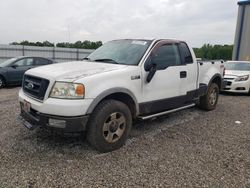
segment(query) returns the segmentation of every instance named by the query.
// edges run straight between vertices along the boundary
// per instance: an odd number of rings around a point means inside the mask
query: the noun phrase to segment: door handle
[[[180,74],[180,78],[186,78],[187,76],[187,72],[185,71],[181,71]]]

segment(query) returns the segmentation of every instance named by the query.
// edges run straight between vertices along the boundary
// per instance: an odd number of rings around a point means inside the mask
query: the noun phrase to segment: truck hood
[[[250,75],[250,71],[246,71],[234,70],[226,70],[225,73],[225,75],[230,76],[241,76]]]
[[[71,82],[76,80],[82,78],[105,72],[113,71],[119,69],[127,67],[127,65],[122,65],[114,64],[99,62],[79,61],[74,62],[60,63],[44,66],[32,69],[26,72],[25,74],[33,75],[39,77],[53,79],[59,81],[69,81]]]

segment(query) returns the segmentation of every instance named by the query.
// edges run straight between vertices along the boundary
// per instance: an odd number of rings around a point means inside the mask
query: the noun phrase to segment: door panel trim
[[[195,107],[195,103],[193,103],[182,107],[170,110],[158,113],[150,115],[143,116],[139,116],[139,119],[145,120],[160,116],[164,115],[178,111],[193,107],[194,105]]]
[[[176,97],[169,98],[158,100],[142,103],[139,104],[139,114],[142,115],[147,115],[149,114],[163,112],[163,111],[175,109],[181,107],[197,102],[197,101],[201,95],[204,95],[204,92],[207,87],[208,86],[202,85],[200,88],[195,90],[189,91],[184,95]]]

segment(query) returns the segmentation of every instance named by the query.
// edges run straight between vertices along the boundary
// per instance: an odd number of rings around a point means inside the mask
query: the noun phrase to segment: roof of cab
[[[124,38],[126,39],[117,39],[112,41],[121,40],[137,40],[152,41],[150,42],[157,41],[164,41],[162,40],[174,43],[176,43],[185,42],[180,40],[174,39],[168,39],[158,38],[160,39],[154,38],[126,38],[128,39]]]

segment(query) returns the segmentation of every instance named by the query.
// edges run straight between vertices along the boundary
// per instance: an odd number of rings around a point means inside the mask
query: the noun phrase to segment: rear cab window
[[[193,63],[193,58],[188,46],[187,45],[186,43],[182,42],[178,44],[179,49],[181,58],[182,64],[189,64]]]

